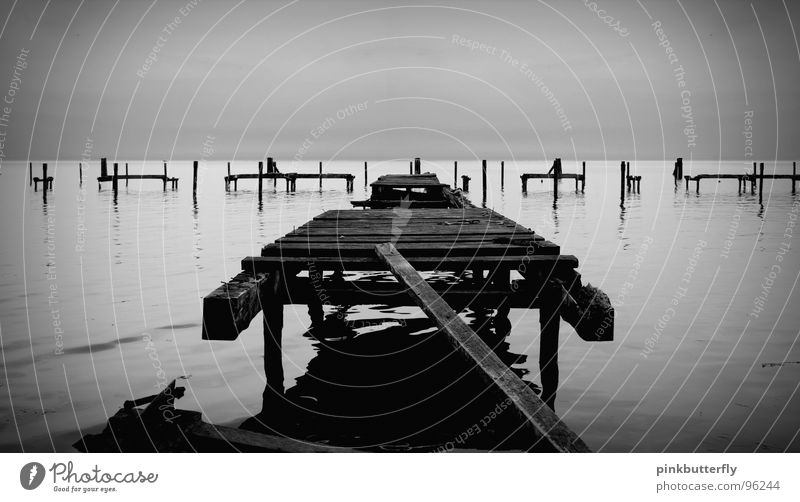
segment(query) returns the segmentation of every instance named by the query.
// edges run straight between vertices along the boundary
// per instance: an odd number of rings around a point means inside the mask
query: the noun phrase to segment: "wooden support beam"
[[[242,272],[203,298],[202,340],[234,340],[249,326],[251,321],[261,310],[260,289],[266,282],[267,274]]]
[[[264,361],[266,384],[262,398],[262,407],[261,414],[268,414],[271,410],[282,406],[284,399],[284,373],[282,363],[282,337],[284,306],[281,293],[283,289],[283,270],[275,270],[268,278],[260,289],[260,293],[263,315]]]
[[[589,452],[590,450],[582,440],[559,419],[557,415],[534,393],[532,389],[510,370],[488,346],[464,322],[444,301],[390,243],[375,245],[377,255],[385,262],[399,282],[405,286],[407,291],[421,308],[437,325],[463,357],[469,360],[479,369],[482,376],[508,398],[521,416],[531,424],[541,438],[559,452]]]

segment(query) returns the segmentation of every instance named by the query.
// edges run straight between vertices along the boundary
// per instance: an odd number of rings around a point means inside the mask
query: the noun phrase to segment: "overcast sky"
[[[800,91],[800,54],[794,32],[800,30],[800,2],[604,0],[441,2],[363,1],[199,2],[195,1],[3,0],[0,4],[0,93],[5,94],[0,123],[1,154],[7,159],[77,159],[83,156],[128,159],[255,159],[270,155],[281,159],[486,158],[671,159],[678,156],[699,159],[792,159],[800,156],[798,95]]]

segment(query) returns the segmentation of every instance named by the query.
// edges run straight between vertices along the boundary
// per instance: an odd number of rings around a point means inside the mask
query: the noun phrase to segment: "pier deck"
[[[575,257],[561,254],[560,247],[493,210],[470,207],[442,209],[407,209],[329,210],[263,248],[260,256],[242,259],[242,273],[203,298],[203,338],[210,340],[235,340],[261,310],[264,314],[265,371],[267,379],[262,413],[268,413],[284,395],[281,357],[283,304],[307,304],[312,324],[324,321],[323,305],[420,305],[460,350],[461,355],[473,362],[501,394],[511,395],[518,414],[539,432],[537,443],[543,441],[556,451],[587,451],[585,444],[560,421],[553,411],[558,383],[559,320],[564,317],[586,341],[606,341],[613,338],[613,308],[599,289],[587,300]],[[496,317],[505,318],[511,308],[536,308],[540,310],[540,366],[543,397],[521,390],[529,388],[507,366],[500,367],[479,355],[492,352],[466,325],[451,326],[443,321],[464,308],[496,309]],[[602,316],[586,304],[602,298]],[[416,278],[419,271],[429,275],[422,286]],[[408,280],[417,285],[410,289]]]

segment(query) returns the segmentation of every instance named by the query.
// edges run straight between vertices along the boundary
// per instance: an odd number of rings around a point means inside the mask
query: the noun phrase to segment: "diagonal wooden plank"
[[[375,245],[376,254],[383,260],[400,283],[406,287],[408,293],[422,309],[448,337],[461,354],[472,361],[482,372],[486,379],[508,397],[522,416],[559,452],[590,452],[589,448],[576,434],[563,423],[553,411],[518,377],[500,360],[497,356],[464,322],[389,242]]]

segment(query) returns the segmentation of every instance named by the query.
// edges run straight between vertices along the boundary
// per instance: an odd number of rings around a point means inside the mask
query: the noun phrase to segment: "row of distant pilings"
[[[740,192],[746,189],[746,182],[751,182],[751,193],[755,193],[755,184],[759,184],[759,202],[763,203],[763,179],[792,179],[792,194],[796,193],[796,162],[793,162],[793,175],[764,175],[764,162],[757,171],[758,164],[753,162],[753,174],[726,174],[718,173],[683,176],[683,158],[677,158],[672,173],[676,187],[685,178],[687,191],[690,181],[695,181],[698,193],[700,180],[708,178],[720,179],[727,178],[738,178]],[[229,190],[229,180],[238,181],[239,177],[258,179],[259,202],[262,198],[264,178],[272,179],[275,184],[278,177],[286,179],[287,191],[296,191],[296,177],[319,177],[319,185],[321,190],[323,178],[334,177],[346,177],[348,181],[347,188],[351,191],[353,174],[323,174],[323,163],[319,161],[319,174],[278,173],[277,164],[271,157],[267,159],[267,173],[264,175],[263,162],[258,161],[258,173],[231,175],[229,161],[228,166],[228,174],[225,178],[226,190]],[[107,159],[102,157],[98,187],[104,182],[111,182],[115,195],[118,190],[119,181],[124,179],[127,186],[130,179],[155,179],[162,180],[164,191],[169,183],[174,190],[178,188],[178,178],[168,176],[167,161],[163,161],[163,174],[151,174],[129,175],[128,163],[124,163],[125,175],[119,173],[119,163],[113,163],[113,174],[109,174]],[[521,175],[523,193],[527,193],[527,179],[532,178],[539,179],[548,178],[553,180],[553,196],[555,202],[559,196],[559,181],[565,178],[575,179],[576,191],[584,192],[586,179],[586,161],[581,163],[581,173],[563,173],[560,158],[555,158],[550,171],[546,174],[537,173]],[[640,193],[642,176],[631,175],[631,167],[629,161],[620,161],[620,205],[624,207],[626,193]],[[42,163],[42,177],[33,177],[33,163],[29,161],[29,184],[33,185],[35,192],[42,185],[44,194],[53,189],[53,177],[48,175],[48,163]],[[487,160],[481,160],[481,175],[482,201],[486,203],[488,190],[487,175]],[[409,164],[409,174],[421,174],[422,164],[420,157],[416,157]],[[196,198],[199,161],[193,161],[193,171],[192,190]],[[505,161],[500,161],[500,188],[504,191],[505,173]],[[469,193],[470,176],[461,175],[461,189]],[[458,186],[458,161],[453,162],[453,185]],[[368,185],[368,163],[364,161],[364,187]],[[79,165],[79,182],[83,184],[83,168],[82,161]]]

